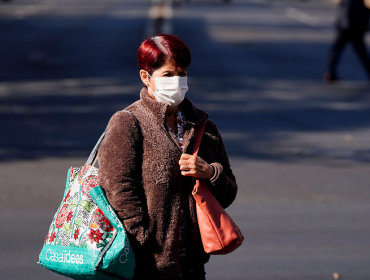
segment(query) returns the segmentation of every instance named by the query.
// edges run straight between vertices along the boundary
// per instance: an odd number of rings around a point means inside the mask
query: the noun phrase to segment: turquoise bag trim
[[[112,276],[108,275],[103,272],[93,269],[95,262],[99,255],[99,252],[92,250],[82,248],[57,246],[51,245],[44,245],[44,247],[40,254],[39,260],[39,264],[52,271],[61,275],[72,278],[76,280],[92,280],[96,279],[101,280],[116,280],[119,278]],[[77,264],[76,262],[77,258],[79,260]],[[72,260],[72,255],[74,256]],[[77,254],[79,256],[76,258]],[[81,255],[83,256],[81,259]]]
[[[69,183],[70,183],[69,179],[71,171],[72,168],[69,168],[67,173],[66,184],[65,191],[63,197],[65,196],[67,191],[69,187]]]
[[[40,254],[39,259],[39,264],[59,274],[65,275],[72,278],[79,274],[88,275],[94,275],[94,264],[99,256],[100,252],[88,249],[75,247],[68,247],[51,245],[45,244]]]
[[[107,200],[105,195],[101,187],[98,186],[90,190],[90,195],[94,200],[98,206],[103,212],[112,225],[113,227],[117,229],[117,233],[116,237],[112,239],[113,243],[107,245],[105,249],[102,253],[96,265],[98,270],[102,269],[102,270],[112,274],[123,276],[128,279],[132,279],[134,276],[134,271],[136,264],[135,257],[132,248],[130,244],[124,227],[112,208]]]

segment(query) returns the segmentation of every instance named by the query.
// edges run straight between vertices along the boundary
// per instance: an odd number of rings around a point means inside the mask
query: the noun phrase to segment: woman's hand
[[[187,154],[182,154],[182,155],[179,162],[181,173],[184,176],[190,176],[199,179],[210,179],[214,174],[214,168],[206,162],[201,158],[200,157]]]

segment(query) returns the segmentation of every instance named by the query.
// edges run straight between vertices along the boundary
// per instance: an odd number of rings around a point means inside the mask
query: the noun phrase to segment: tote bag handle
[[[95,145],[88,158],[85,164],[86,165],[90,165],[94,166],[96,162],[97,158],[98,151],[100,146],[104,139],[107,132],[107,128],[106,127],[104,131],[102,134]],[[126,112],[132,115],[132,116],[135,121],[137,128],[138,126],[138,122],[136,118],[131,112],[126,110],[122,110],[122,112]]]

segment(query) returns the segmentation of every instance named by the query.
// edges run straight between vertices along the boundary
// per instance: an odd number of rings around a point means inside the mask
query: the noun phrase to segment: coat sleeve
[[[207,127],[208,125],[211,134],[216,135],[216,145],[214,153],[215,155],[215,162],[211,163],[211,165],[214,169],[214,173],[213,177],[206,182],[210,189],[210,190],[224,209],[230,206],[235,199],[237,192],[238,188],[235,177],[232,171],[229,161],[225,146],[221,136],[216,126],[212,121],[208,121]]]
[[[100,185],[105,191],[108,201],[124,224],[133,247],[143,246],[147,239],[147,211],[146,202],[143,189],[141,183],[141,166],[142,146],[137,125],[131,114],[124,112],[117,112],[110,120],[108,126],[107,133],[99,149],[98,156],[99,167],[98,176]]]

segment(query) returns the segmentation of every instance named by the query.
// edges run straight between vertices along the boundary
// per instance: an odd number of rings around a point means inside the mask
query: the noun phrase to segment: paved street
[[[312,280],[333,279],[336,272],[343,279],[359,280],[370,279],[370,94],[370,88],[360,64],[350,48],[345,52],[338,71],[344,81],[329,85],[322,82],[326,58],[333,35],[334,4],[328,0],[265,0],[234,0],[227,3],[216,0],[189,0],[175,6],[163,28],[187,42],[194,56],[189,72],[189,97],[201,108],[207,111],[221,130],[239,186],[238,198],[228,211],[242,229],[246,240],[241,248],[228,256],[213,256],[206,268],[208,280],[284,280]],[[36,265],[49,225],[62,197],[68,167],[83,165],[91,149],[113,113],[136,101],[141,87],[136,62],[136,51],[141,41],[153,28],[149,13],[152,4],[151,0],[88,0],[60,1],[14,0],[10,2],[0,2],[0,135],[0,175],[3,180],[0,195],[0,222],[0,274],[2,279],[67,279]]]

